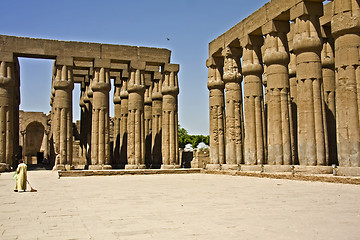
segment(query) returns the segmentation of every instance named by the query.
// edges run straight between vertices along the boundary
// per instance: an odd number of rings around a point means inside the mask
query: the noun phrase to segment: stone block
[[[295,173],[313,174],[332,174],[333,169],[332,168],[331,166],[306,166],[296,165],[295,168]]]
[[[178,72],[179,70],[179,64],[171,64],[167,63],[166,65],[165,63],[164,70],[166,72]]]
[[[264,172],[269,172],[271,173],[276,172],[291,172],[291,165],[264,165]]]
[[[261,165],[241,165],[241,171],[261,171]]]
[[[72,66],[74,65],[73,58],[74,57],[62,56],[57,56],[56,59],[56,65],[59,66]]]
[[[360,167],[337,167],[336,170],[336,175],[339,176],[360,176]]]
[[[319,17],[323,15],[323,6],[322,1],[320,2],[306,2],[302,1],[290,9],[290,20],[294,20],[299,17],[305,15],[312,15],[319,16]]]
[[[146,62],[142,61],[138,61],[134,60],[135,61],[131,61],[130,64],[130,68],[135,69],[141,70],[145,70],[146,68]]]
[[[111,68],[111,63],[110,59],[99,58],[95,58],[94,63],[94,68]]]

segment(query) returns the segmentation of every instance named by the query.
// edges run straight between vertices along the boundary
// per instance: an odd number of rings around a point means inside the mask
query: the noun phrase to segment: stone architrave
[[[161,137],[162,131],[162,100],[161,85],[161,81],[162,77],[160,72],[154,72],[154,75],[152,83],[152,92],[151,96],[152,100],[152,145],[151,149],[152,159],[151,164],[152,162],[152,168],[160,168],[162,163],[162,154],[161,150],[162,142],[162,135]]]
[[[54,168],[61,170],[68,169],[72,166],[73,142],[72,115],[72,91],[74,87],[72,68],[73,60],[72,58],[64,58],[58,57],[55,63],[55,77],[53,80],[54,96],[53,103],[54,119],[54,123],[55,129],[53,130],[54,140],[54,144],[58,146],[54,148],[57,149],[55,153],[58,160]]]
[[[268,152],[268,164],[275,165],[288,165],[292,164],[291,148],[290,125],[289,117],[290,113],[289,104],[289,92],[290,88],[289,83],[288,67],[289,59],[286,34],[289,30],[289,23],[285,22],[271,21],[264,25],[262,29],[265,36],[264,43],[263,61],[266,66],[267,86],[267,122],[268,130],[267,134]]]
[[[360,112],[359,108],[360,104],[360,69],[359,65],[360,59],[360,16],[359,1],[351,0],[333,0],[333,6],[334,14],[331,23],[331,28],[333,36],[335,40],[335,61],[336,83],[336,113],[338,157],[339,165],[346,167],[360,167]]]
[[[125,169],[142,169],[146,168],[145,163],[145,143],[144,120],[144,104],[145,82],[144,76],[145,66],[145,62],[139,61],[131,61],[130,66],[130,76],[127,88],[128,94],[128,134],[127,155],[128,163],[125,167]]]
[[[227,47],[221,52],[224,57],[223,81],[225,85],[225,152],[226,154],[225,165],[220,168],[225,169],[237,169],[239,164],[243,163],[243,150],[242,127],[241,125],[243,121],[242,110],[243,107],[242,102],[242,94],[241,83],[242,79],[241,72],[241,62],[240,64],[241,50],[238,48],[233,48]],[[221,131],[221,125],[219,130]]]
[[[225,140],[224,135],[225,131],[224,126],[225,111],[224,92],[224,83],[222,79],[222,74],[223,62],[221,65],[220,60],[216,61],[212,58],[207,59],[208,75],[208,81],[207,86],[209,90],[210,129],[210,146],[212,146],[210,149],[210,164],[206,165],[207,169],[220,169],[220,165],[225,165]]]
[[[330,33],[330,29],[323,27],[325,34],[322,45],[321,57],[322,69],[324,94],[325,110],[326,121],[328,136],[327,140],[329,149],[329,164],[334,164],[338,165],[337,154],[336,131],[336,118],[335,99],[335,70],[334,45],[334,41]]]
[[[12,165],[14,157],[14,139],[15,128],[13,124],[14,112],[14,97],[16,84],[15,82],[14,69],[14,65],[13,61],[6,61],[2,60],[0,63],[0,133],[0,164],[5,166],[5,168],[9,170]]]
[[[128,75],[129,77],[128,71],[124,71],[123,70],[121,79],[120,96],[121,101],[120,106],[121,106],[120,113],[121,114],[120,121],[120,162],[121,168],[124,168],[127,163],[127,152],[128,130],[127,128],[128,124],[128,99],[129,95],[127,89],[128,79]]]
[[[109,131],[109,92],[111,87],[110,82],[109,63],[105,61],[100,61],[99,59],[95,59],[94,68],[94,77],[92,81],[93,101],[92,117],[91,150],[91,164],[88,169],[107,169],[111,168],[110,161],[110,154]]]
[[[161,92],[163,96],[162,115],[162,157],[163,159],[161,169],[176,168],[180,168],[178,156],[179,156],[178,145],[178,114],[178,101],[177,97],[179,93],[178,79],[177,74],[179,70],[179,64],[165,64],[163,73],[164,73],[162,85]]]
[[[327,148],[325,140],[326,136],[326,123],[323,111],[324,103],[323,98],[321,56],[321,48],[322,50],[319,18],[322,14],[322,3],[316,2],[301,2],[290,10],[290,18],[295,21],[294,26],[293,49],[296,56],[297,91],[298,133],[298,155],[300,165],[328,165],[327,152]]]
[[[242,71],[244,78],[244,88],[245,130],[244,153],[245,164],[250,165],[259,165],[265,163],[265,140],[263,112],[264,112],[262,78],[263,68],[261,60],[261,54],[260,47],[262,44],[262,38],[254,36],[246,36],[242,39],[243,53]]]

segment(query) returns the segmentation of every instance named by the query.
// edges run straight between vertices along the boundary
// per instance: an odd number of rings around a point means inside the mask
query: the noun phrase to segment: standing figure
[[[27,183],[27,166],[23,161],[21,158],[19,161],[19,164],[16,171],[17,176],[16,179],[16,183],[14,191],[16,192],[21,191],[26,191]]]

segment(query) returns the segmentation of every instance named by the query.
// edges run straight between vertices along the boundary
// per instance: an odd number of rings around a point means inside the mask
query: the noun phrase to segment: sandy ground
[[[58,179],[56,171],[32,171],[27,174],[31,184],[38,192],[13,193],[14,183],[11,173],[1,173],[0,178],[0,239],[277,239],[307,239],[337,239],[360,239],[360,186],[356,185],[316,182],[309,182],[236,176],[198,174],[101,176]]]

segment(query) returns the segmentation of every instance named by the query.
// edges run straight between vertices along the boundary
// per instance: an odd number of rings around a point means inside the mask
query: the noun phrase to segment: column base
[[[10,171],[11,169],[10,165],[5,163],[0,163],[0,172]]]
[[[125,169],[146,169],[146,165],[145,164],[137,165],[131,165],[127,164],[129,165],[125,165]]]
[[[181,165],[161,165],[161,169],[174,169],[181,168]]]
[[[221,169],[220,164],[207,164],[206,167],[207,170],[220,170]]]
[[[89,165],[89,168],[87,169],[92,170],[107,170],[112,169],[112,166],[110,165]]]
[[[225,164],[221,165],[221,170],[239,170],[240,166],[239,168],[239,165],[235,164]]]

